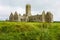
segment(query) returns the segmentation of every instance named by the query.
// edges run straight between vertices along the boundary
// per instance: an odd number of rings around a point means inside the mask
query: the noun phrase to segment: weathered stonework
[[[53,16],[51,12],[47,12],[46,14],[44,10],[41,15],[33,15],[31,14],[31,5],[29,4],[26,5],[26,14],[23,14],[23,16],[21,16],[21,14],[18,15],[18,13],[16,11],[13,16],[11,17],[11,15],[9,16],[9,21],[12,21],[14,19],[14,21],[20,21],[21,23],[23,20],[24,22],[53,22]],[[16,15],[15,14],[16,14]],[[15,16],[14,15],[15,15]]]

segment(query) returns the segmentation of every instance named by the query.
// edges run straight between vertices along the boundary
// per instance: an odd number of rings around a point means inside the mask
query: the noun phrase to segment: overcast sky
[[[9,16],[11,12],[15,13],[13,12],[16,11],[21,14],[24,14],[25,12],[25,8],[26,4],[31,4],[32,9],[31,12],[32,10],[32,15],[41,14],[43,10],[48,11],[50,11],[54,16],[54,20],[59,21],[60,21],[60,0],[0,0],[0,20],[3,20],[8,19]]]

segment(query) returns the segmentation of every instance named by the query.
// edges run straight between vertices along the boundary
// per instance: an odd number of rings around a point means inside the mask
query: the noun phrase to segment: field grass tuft
[[[0,22],[0,40],[60,40],[60,23],[49,23],[51,24],[47,23],[42,24],[44,23],[34,22]]]

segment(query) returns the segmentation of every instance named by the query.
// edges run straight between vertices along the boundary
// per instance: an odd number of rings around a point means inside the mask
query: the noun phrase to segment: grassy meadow
[[[32,22],[0,22],[0,40],[60,40],[60,23],[46,23]]]

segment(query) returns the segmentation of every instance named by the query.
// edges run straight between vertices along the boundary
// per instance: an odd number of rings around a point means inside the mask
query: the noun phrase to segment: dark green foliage
[[[52,22],[53,18],[53,16],[51,12],[47,12],[47,14],[45,16],[45,21],[49,23],[50,22]]]

